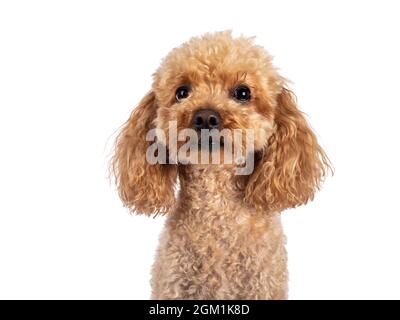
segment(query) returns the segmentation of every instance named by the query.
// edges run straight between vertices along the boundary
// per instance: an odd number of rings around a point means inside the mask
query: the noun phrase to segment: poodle
[[[122,203],[132,212],[150,215],[166,214],[165,227],[161,236],[151,279],[152,299],[288,299],[287,255],[280,217],[283,210],[304,204],[312,199],[330,168],[329,160],[319,144],[304,115],[298,108],[295,96],[272,64],[272,58],[263,48],[253,43],[253,38],[233,37],[229,30],[192,38],[168,54],[154,75],[152,87],[133,111],[117,137],[111,167]],[[152,144],[146,137],[151,128],[168,134],[170,121],[175,121],[178,132],[189,127],[199,134],[204,130],[253,130],[253,146],[244,156],[254,159],[254,168],[250,174],[237,174],[232,163],[186,163],[176,157],[164,162],[150,163],[145,155]],[[170,140],[157,133],[157,145],[163,145],[168,155],[172,148]],[[216,153],[202,144],[199,153]],[[224,146],[223,139],[219,139],[219,146]],[[211,140],[203,139],[211,146]]]

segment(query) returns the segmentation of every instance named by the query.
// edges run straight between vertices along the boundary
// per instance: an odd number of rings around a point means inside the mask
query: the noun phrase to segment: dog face
[[[173,50],[166,58],[156,73],[153,87],[158,107],[155,123],[156,127],[167,133],[169,121],[177,121],[178,131],[186,128],[199,129],[240,129],[245,130],[250,128],[254,130],[254,146],[256,150],[262,150],[266,147],[268,139],[273,134],[274,122],[274,110],[276,106],[276,97],[279,93],[282,81],[272,66],[270,58],[261,47],[253,46],[250,40],[245,38],[234,39],[227,33],[220,33],[212,35],[207,35],[202,38],[195,38],[182,46]]]
[[[112,164],[121,197],[126,206],[139,212],[151,214],[168,212],[175,202],[174,187],[177,174],[177,165],[167,164],[148,164],[145,156],[149,143],[145,138],[149,129],[158,128],[168,136],[168,127],[171,120],[176,122],[178,131],[189,128],[199,132],[203,129],[231,130],[238,129],[252,129],[254,133],[254,151],[257,155],[257,161],[254,173],[242,180],[243,201],[267,211],[277,211],[305,203],[312,198],[329,165],[327,157],[318,144],[316,138],[296,104],[294,94],[286,88],[284,80],[272,65],[270,56],[261,47],[253,45],[251,39],[241,37],[234,39],[229,32],[220,32],[193,39],[172,51],[164,60],[155,74],[152,89],[143,99],[131,115],[117,139],[115,153]],[[168,147],[168,139],[163,139],[162,143]]]

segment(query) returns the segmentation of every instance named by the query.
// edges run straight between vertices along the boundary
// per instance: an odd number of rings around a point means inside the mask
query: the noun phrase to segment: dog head
[[[253,130],[253,147],[250,153],[256,156],[255,170],[249,175],[240,179],[244,202],[269,211],[277,211],[303,204],[312,198],[329,166],[329,162],[301,111],[297,107],[295,95],[287,88],[285,81],[272,65],[271,57],[260,47],[253,44],[252,40],[244,37],[233,38],[229,32],[220,32],[193,39],[172,51],[163,61],[155,74],[152,88],[134,110],[118,136],[112,165],[115,173],[120,196],[126,206],[138,212],[150,214],[168,212],[175,202],[174,189],[177,173],[177,166],[181,165],[178,157],[176,164],[149,163],[146,159],[146,151],[152,142],[146,141],[146,135],[150,129],[157,129],[167,134],[163,138],[157,137],[169,149],[168,129],[171,122],[175,122],[178,132],[189,128],[200,134],[202,129],[225,130]]]

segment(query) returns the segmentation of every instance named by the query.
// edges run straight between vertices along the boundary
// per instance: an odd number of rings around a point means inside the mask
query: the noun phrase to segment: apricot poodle
[[[283,210],[304,204],[313,198],[329,168],[329,161],[302,113],[297,106],[295,97],[272,64],[271,57],[262,47],[253,44],[253,39],[242,37],[234,38],[230,32],[219,32],[194,38],[172,50],[155,73],[152,87],[135,109],[117,137],[112,165],[119,193],[124,205],[134,212],[148,215],[167,214],[167,218],[152,272],[152,299],[286,299],[288,295],[288,277],[285,239],[279,215]],[[156,128],[167,133],[170,121],[176,121],[178,131],[184,128],[221,130],[250,129],[254,130],[254,149],[245,154],[246,158],[254,157],[254,169],[250,174],[238,175],[230,163],[207,164],[183,163],[178,159],[164,163],[150,163],[145,155],[152,143],[146,137],[150,129]],[[171,153],[169,140],[158,137],[158,143],[166,147],[167,153]]]

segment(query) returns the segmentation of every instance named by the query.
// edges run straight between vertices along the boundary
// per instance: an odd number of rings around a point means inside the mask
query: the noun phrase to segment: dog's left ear
[[[256,206],[268,211],[278,211],[304,204],[313,199],[314,193],[319,189],[321,181],[330,168],[328,159],[325,153],[318,143],[315,135],[309,126],[302,112],[298,109],[295,95],[284,86],[277,98],[277,103],[275,117],[275,132],[269,139],[266,149],[260,156],[256,164],[255,170],[249,178],[245,187],[245,201]]]
[[[154,128],[154,120],[157,114],[157,104],[154,92],[150,91],[141,101],[132,113],[130,117],[123,127],[116,141],[115,148],[115,153],[111,163],[111,168],[114,174],[120,197],[126,207],[137,213],[143,213],[148,215],[160,213],[167,213],[175,203],[174,191],[177,175],[177,169],[175,165],[157,163],[152,165],[147,161],[146,154],[147,149],[152,143],[146,140],[146,135],[149,130]]]

